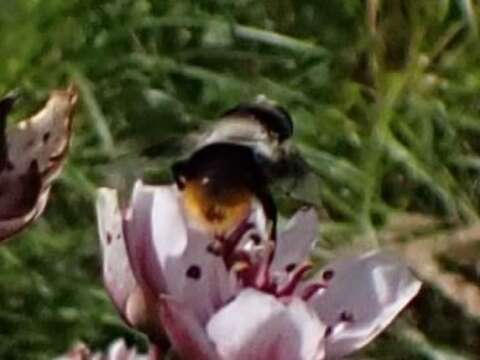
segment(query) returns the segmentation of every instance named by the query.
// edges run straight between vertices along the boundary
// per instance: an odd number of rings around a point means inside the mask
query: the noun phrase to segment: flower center
[[[321,289],[325,289],[328,283],[334,276],[333,270],[327,270],[322,274],[323,283],[312,283],[301,289],[299,285],[303,283],[306,274],[312,269],[312,264],[305,262],[300,264],[292,263],[288,264],[283,271],[273,271],[271,267],[276,247],[276,243],[270,240],[265,240],[256,232],[252,223],[244,221],[228,236],[217,236],[216,241],[209,245],[208,251],[222,258],[228,270],[234,272],[241,283],[243,287],[251,287],[287,301],[294,295],[300,296],[303,300],[308,300]]]

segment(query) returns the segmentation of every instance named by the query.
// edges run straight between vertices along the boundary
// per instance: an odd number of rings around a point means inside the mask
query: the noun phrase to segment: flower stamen
[[[229,268],[235,263],[236,251],[235,251],[246,233],[253,228],[253,224],[245,220],[227,237],[217,237],[217,240],[222,246],[220,255],[221,254],[224,260],[225,265]]]
[[[291,296],[294,292],[303,279],[305,274],[312,269],[312,263],[306,263],[298,267],[291,275],[289,279],[285,285],[280,289],[278,291],[276,295],[279,297]]]
[[[275,247],[275,243],[272,241],[268,241],[265,245],[263,258],[257,269],[256,275],[253,286],[258,289],[266,291],[267,289],[271,288],[270,283],[270,268],[273,258]]]
[[[305,301],[307,301],[311,299],[319,290],[323,290],[327,288],[328,287],[324,284],[318,283],[308,285],[305,289],[304,288],[301,295],[299,296]]]

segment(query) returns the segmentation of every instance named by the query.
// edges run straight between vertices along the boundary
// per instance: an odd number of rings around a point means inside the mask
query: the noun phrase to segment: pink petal
[[[388,326],[399,313],[419,291],[421,284],[413,275],[406,265],[392,254],[388,252],[375,251],[356,257],[337,261],[325,267],[320,274],[321,282],[327,282],[327,289],[316,294],[309,301],[316,311],[322,322],[329,326],[326,337],[326,353],[328,358],[336,358],[344,356],[364,346]]]
[[[0,241],[8,238],[14,234],[20,231],[34,221],[37,217],[41,215],[47,203],[49,194],[49,187],[40,194],[36,203],[33,208],[28,211],[28,212],[21,216],[7,219],[0,219]]]
[[[120,339],[112,343],[109,347],[108,352],[106,357],[101,357],[105,360],[146,360],[148,359],[147,355],[141,355],[137,354],[136,348],[128,348],[124,340]]]
[[[180,258],[173,259],[168,259],[166,267],[168,273],[169,291],[172,296],[190,306],[203,325],[207,322],[210,317],[234,295],[235,285],[234,279],[230,277],[222,258],[213,254],[207,249],[211,240],[202,236],[190,229],[189,242],[187,247]]]
[[[157,298],[162,294],[169,294],[178,301],[190,306],[192,310],[202,323],[206,322],[210,316],[232,296],[234,285],[231,280],[222,259],[207,251],[207,247],[213,239],[208,238],[203,234],[187,227],[179,199],[180,195],[174,186],[146,186],[139,182],[135,187],[132,198],[132,203],[125,216],[124,226],[127,233],[127,245],[133,270],[142,286],[147,286]]]
[[[215,344],[218,352],[222,359],[235,360],[252,359],[261,360],[265,359],[286,360],[319,360],[324,358],[324,348],[323,339],[325,328],[316,315],[302,300],[295,298],[287,305],[282,303],[272,296],[253,289],[245,289],[234,300],[219,311],[208,323],[207,330],[209,337]]]
[[[93,353],[85,344],[81,343],[77,344],[66,354],[56,358],[54,360],[150,360],[161,360],[161,357],[149,357],[149,355],[139,355],[134,347],[128,348],[123,338],[115,341],[109,346],[107,351],[105,354],[100,352]]]
[[[78,96],[72,87],[64,91],[53,91],[47,103],[38,113],[10,128],[5,131],[3,122],[0,126],[0,240],[10,236],[19,231],[30,223],[41,214],[45,207],[52,180],[57,177],[65,161],[71,134],[72,114]],[[4,117],[0,121],[5,122]],[[2,115],[6,115],[5,111]]]
[[[73,112],[77,99],[77,94],[74,88],[71,87],[66,90],[52,92],[45,106],[37,113],[30,118],[21,122],[15,127],[7,131],[6,136],[7,140],[8,158],[13,166],[13,171],[21,174],[27,171],[32,161],[38,162],[39,171],[43,176],[44,183],[49,184],[53,178],[57,176],[64,162],[68,148],[70,140]]]
[[[155,194],[155,188],[148,186],[144,186],[139,180],[135,185],[132,197],[131,204],[124,217],[124,228],[126,235],[126,241],[128,253],[134,274],[140,283],[144,286],[148,287],[153,294],[166,293],[166,287],[161,262],[158,258],[154,248],[152,220],[152,210]],[[164,204],[164,209],[168,212],[169,204],[166,200]],[[158,187],[160,193],[164,187]]]
[[[191,312],[189,307],[174,300],[170,297],[165,296],[160,299],[159,312],[160,319],[163,324],[168,335],[175,349],[184,359],[207,360],[220,360],[204,329],[199,322],[196,316]]]
[[[91,359],[92,357],[91,351],[88,346],[83,343],[79,343],[75,344],[67,353],[55,358],[54,360],[80,360]]]
[[[38,164],[34,161],[26,172],[21,174],[10,171],[6,171],[0,172],[0,222],[21,218],[30,212],[36,205],[42,190],[42,178],[38,168]]]
[[[188,229],[184,220],[184,215],[179,200],[179,195],[174,187],[149,187],[154,193],[154,198],[151,214],[153,241],[152,252],[155,256],[155,261],[162,272],[157,270],[156,274],[163,283],[163,290],[178,301],[190,306],[203,325],[211,315],[233,295],[233,285],[222,258],[215,255],[208,251],[208,246],[214,239],[193,229]]]
[[[283,271],[292,269],[303,262],[308,259],[310,253],[317,235],[318,219],[314,209],[310,208],[300,210],[292,217],[287,225],[286,229],[282,231],[277,241],[277,245],[271,269],[274,271]]]
[[[163,265],[166,263],[167,259],[174,259],[178,258],[184,253],[189,241],[187,227],[179,200],[179,194],[174,185],[168,186],[144,187],[153,192],[153,200],[151,213],[153,249],[157,257],[158,262]]]
[[[117,192],[111,189],[103,188],[98,190],[96,207],[99,233],[103,258],[103,274],[105,285],[114,303],[118,310],[127,321],[130,322],[126,315],[127,302],[130,296],[136,291],[138,284],[133,274],[128,257],[122,225],[122,218],[118,202]]]
[[[110,345],[108,351],[107,355],[106,360],[133,360],[135,357],[135,353],[136,353],[135,349],[130,350],[123,339],[119,339]]]

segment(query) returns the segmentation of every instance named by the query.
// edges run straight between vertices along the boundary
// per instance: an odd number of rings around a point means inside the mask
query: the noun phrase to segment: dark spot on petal
[[[47,143],[50,137],[50,132],[46,132],[43,136],[43,142],[46,143]]]
[[[333,270],[329,269],[323,272],[322,277],[324,281],[330,281],[333,277],[335,273]]]
[[[325,330],[325,334],[324,336],[325,338],[329,337],[332,333],[333,329],[332,326],[327,326]]]
[[[258,234],[254,233],[253,232],[250,236],[250,238],[253,242],[255,245],[259,245],[261,242],[261,238]]]
[[[107,242],[108,246],[110,244],[112,240],[112,236],[110,232],[107,232]]]
[[[192,265],[187,269],[186,274],[187,277],[192,279],[197,280],[201,278],[201,268],[197,265]]]
[[[340,315],[340,320],[341,322],[345,322],[349,323],[354,322],[354,317],[353,313],[345,311],[342,311]]]
[[[296,263],[291,263],[285,266],[285,271],[289,273],[295,269],[296,265]]]
[[[118,240],[121,239],[121,233],[118,233],[116,237]]]

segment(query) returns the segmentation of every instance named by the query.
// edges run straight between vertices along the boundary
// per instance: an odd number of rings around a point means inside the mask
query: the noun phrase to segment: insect
[[[172,167],[173,175],[179,189],[183,191],[185,207],[190,217],[205,228],[216,234],[224,234],[230,229],[235,228],[248,214],[254,201],[258,201],[262,206],[270,227],[270,238],[275,239],[277,219],[277,209],[269,188],[270,176],[284,160],[287,155],[286,143],[293,133],[293,122],[287,111],[262,98],[253,103],[241,104],[227,111],[213,127],[202,133],[196,135],[196,143],[190,156],[183,160],[176,162]]]
[[[218,142],[207,145],[196,151],[187,159],[176,162],[172,167],[174,178],[178,187],[183,193],[184,206],[189,217],[202,227],[217,235],[223,235],[240,224],[248,216],[255,200],[260,203],[269,222],[270,228],[270,237],[274,240],[276,232],[277,210],[273,198],[268,187],[268,180],[265,173],[259,165],[256,155],[249,147],[233,143]]]
[[[277,219],[277,210],[272,197],[271,188],[275,186],[275,194],[280,193],[297,205],[305,205],[313,197],[308,194],[303,198],[295,198],[292,194],[299,189],[314,187],[310,184],[306,188],[300,179],[305,179],[309,173],[308,166],[300,154],[290,143],[294,129],[292,117],[284,108],[261,96],[252,102],[238,104],[226,111],[201,130],[191,132],[181,138],[169,138],[145,149],[141,152],[142,158],[130,163],[122,179],[132,177],[132,168],[139,169],[143,166],[143,178],[146,183],[153,184],[164,183],[167,179],[158,162],[168,163],[171,158],[177,160],[172,167],[174,178],[179,188],[185,192],[185,200],[191,216],[199,223],[213,232],[222,233],[241,220],[249,204],[257,200],[263,207],[272,229],[271,233],[274,238]],[[160,176],[151,177],[144,169],[159,171]],[[229,159],[233,155],[237,160]],[[205,204],[212,203],[212,207]]]
[[[209,144],[221,142],[233,143],[250,147],[261,159],[271,162],[278,162],[287,152],[287,141],[293,134],[293,122],[291,116],[284,108],[277,105],[263,96],[258,96],[254,102],[240,104],[224,112],[220,117],[201,129],[182,136],[182,138],[172,137],[148,147],[142,151],[141,155],[147,158],[155,158],[159,156],[183,154],[187,156],[197,150]]]
[[[259,160],[272,164],[280,161],[286,154],[287,150],[286,146],[287,140],[291,138],[293,134],[293,122],[291,116],[284,108],[277,105],[262,96],[255,101],[256,102],[240,104],[231,109],[227,110],[213,126],[206,131],[195,136],[196,149],[212,143],[225,142],[248,146],[259,158]]]

